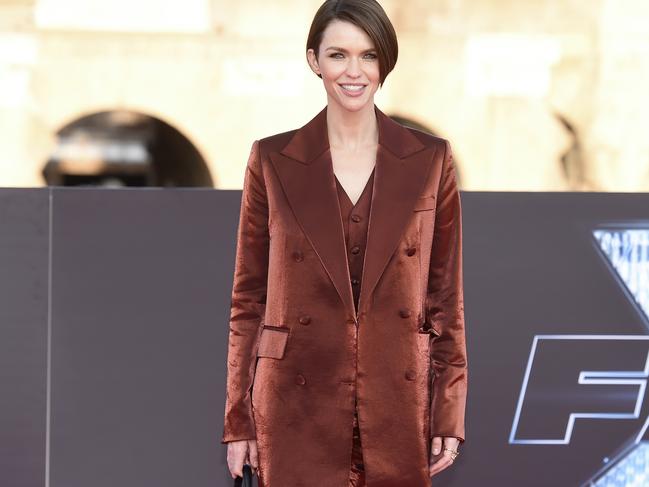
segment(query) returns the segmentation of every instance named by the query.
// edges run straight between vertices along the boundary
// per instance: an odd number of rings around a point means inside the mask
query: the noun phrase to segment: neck
[[[329,142],[330,147],[337,149],[355,150],[378,142],[378,129],[376,115],[373,103],[369,103],[360,110],[353,112],[348,111],[338,105],[330,102],[327,107],[327,126]]]

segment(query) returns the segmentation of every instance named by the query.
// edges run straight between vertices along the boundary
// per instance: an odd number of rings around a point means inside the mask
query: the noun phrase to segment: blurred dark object
[[[253,487],[252,478],[252,470],[250,464],[243,464],[243,477],[236,477],[234,481],[234,487]]]
[[[568,118],[559,112],[553,114],[569,135],[571,140],[571,144],[567,151],[560,156],[560,166],[563,174],[569,186],[570,190],[576,190],[581,191],[588,190],[592,191],[600,190],[589,176],[584,154],[579,133],[576,126],[570,122]]]
[[[130,111],[107,111],[83,117],[68,125],[58,132],[58,145],[43,169],[43,175],[48,185],[67,186],[95,186],[120,187],[124,186],[213,187],[213,181],[204,159],[192,143],[175,128],[156,118]]]

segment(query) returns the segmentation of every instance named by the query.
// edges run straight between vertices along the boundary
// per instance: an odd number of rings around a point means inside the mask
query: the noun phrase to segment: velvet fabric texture
[[[454,436],[464,440],[467,369],[463,300],[461,206],[450,145],[446,140],[397,124],[375,106],[379,135],[364,260],[357,312],[326,127],[326,107],[302,128],[254,141],[246,168],[238,230],[229,329],[226,402],[222,442],[257,438],[260,487],[310,486],[343,487],[349,484],[355,402],[356,398],[366,484],[370,487],[429,487],[428,471],[431,437]]]

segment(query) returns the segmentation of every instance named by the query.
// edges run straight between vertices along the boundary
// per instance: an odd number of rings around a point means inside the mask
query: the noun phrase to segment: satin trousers
[[[353,425],[353,439],[349,483],[349,487],[365,487],[366,483],[365,478],[365,474],[363,461],[360,434],[356,404]]]

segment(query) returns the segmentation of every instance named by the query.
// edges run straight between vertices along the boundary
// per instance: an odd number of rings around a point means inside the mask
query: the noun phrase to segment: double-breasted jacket
[[[368,487],[429,486],[428,465],[432,436],[454,436],[464,440],[467,369],[463,299],[461,205],[450,144],[444,139],[398,124],[375,106],[379,134],[358,311],[354,304],[340,210],[327,133],[326,107],[301,128],[254,141],[246,167],[239,222],[229,325],[226,403],[222,442],[245,439],[257,439],[260,485],[267,487],[306,486],[347,487],[350,467],[355,397]]]

